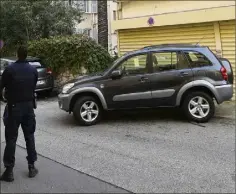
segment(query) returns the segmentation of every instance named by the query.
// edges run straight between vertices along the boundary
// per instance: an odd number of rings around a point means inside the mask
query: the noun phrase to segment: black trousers
[[[12,105],[8,104],[6,105],[3,117],[3,119],[5,127],[5,135],[6,145],[4,153],[3,160],[5,167],[14,167],[15,163],[15,157],[16,143],[18,135],[18,130],[20,125],[21,125],[26,143],[27,152],[28,156],[26,157],[28,161],[28,164],[33,164],[37,159],[37,154],[35,148],[35,139],[34,134],[36,126],[35,114],[34,113],[33,102],[23,102],[21,103],[12,104]]]

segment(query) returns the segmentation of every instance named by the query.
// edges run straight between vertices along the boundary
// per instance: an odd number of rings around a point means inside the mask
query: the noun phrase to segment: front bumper
[[[71,99],[69,94],[62,94],[62,93],[58,95],[58,100],[59,108],[67,112],[69,112],[70,108],[70,103]]]
[[[227,84],[228,85],[216,86],[215,87],[217,101],[219,104],[223,103],[225,101],[229,101],[233,96],[233,85]]]

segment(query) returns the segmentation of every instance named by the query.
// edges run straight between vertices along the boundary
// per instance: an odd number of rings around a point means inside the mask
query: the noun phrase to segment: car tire
[[[203,123],[207,122],[214,116],[215,112],[215,106],[213,98],[204,92],[197,91],[195,92],[189,93],[185,98],[182,107],[185,114],[188,119],[199,123]]]
[[[89,126],[97,124],[101,119],[102,112],[102,108],[98,100],[91,96],[84,96],[79,98],[78,98],[73,108],[73,114],[75,119],[80,125]]]

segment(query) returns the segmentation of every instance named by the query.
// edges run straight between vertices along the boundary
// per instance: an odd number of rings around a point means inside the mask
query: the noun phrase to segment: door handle
[[[180,73],[181,77],[189,75],[190,74],[186,72],[182,72]]]
[[[148,80],[148,78],[146,77],[141,77],[140,80],[140,82],[144,82]]]

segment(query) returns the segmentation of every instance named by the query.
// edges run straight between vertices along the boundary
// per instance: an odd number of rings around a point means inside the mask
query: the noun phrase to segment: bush
[[[97,72],[103,70],[109,66],[113,60],[109,53],[100,45],[96,43],[93,39],[84,35],[72,35],[74,36],[58,37],[54,37],[47,39],[41,39],[36,41],[32,41],[28,43],[28,47],[29,55],[38,57],[42,59],[45,64],[53,70],[56,75],[60,74],[62,72],[69,70],[73,75],[80,74],[83,66],[89,74],[90,73]]]

